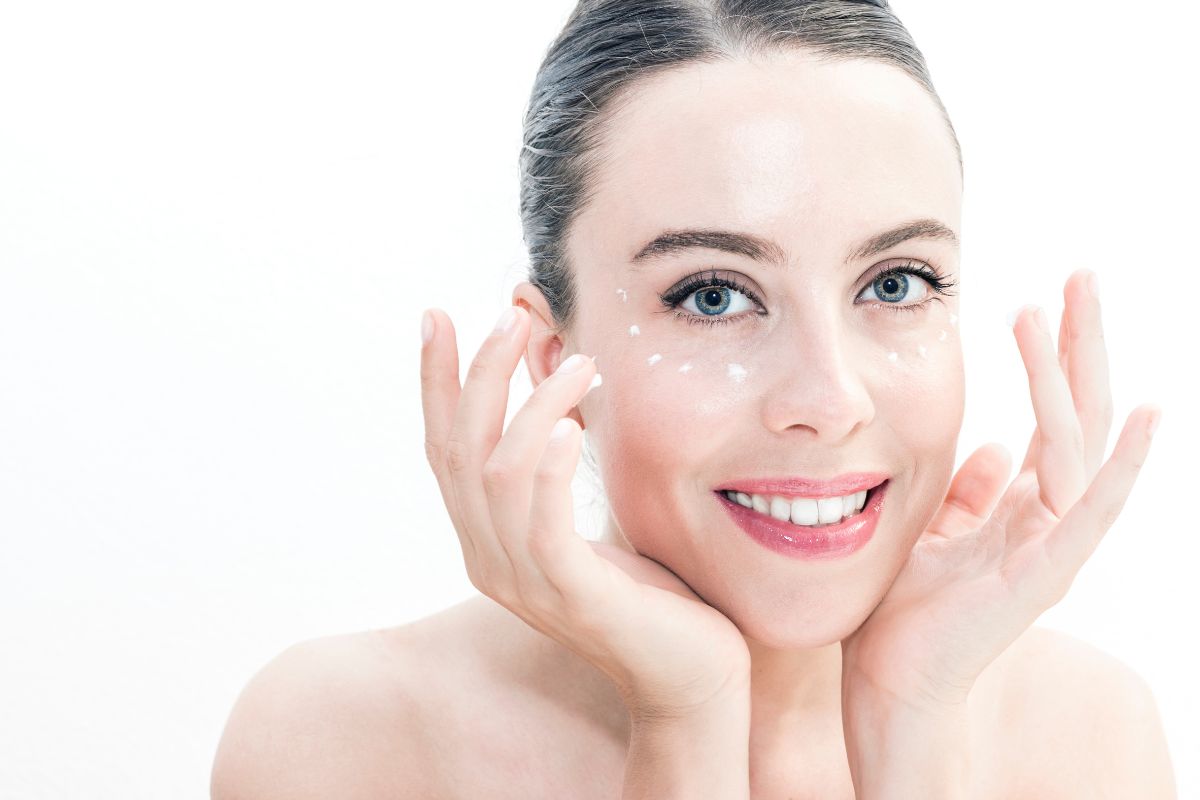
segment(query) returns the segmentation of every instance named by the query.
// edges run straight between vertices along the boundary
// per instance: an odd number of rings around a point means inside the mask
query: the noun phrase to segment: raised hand
[[[1037,425],[1021,469],[1005,491],[1010,461],[1000,445],[985,445],[969,457],[952,480],[946,499],[883,599],[862,626],[843,642],[843,695],[865,686],[918,708],[962,705],[977,677],[1048,608],[1060,601],[1125,504],[1150,447],[1151,429],[1162,413],[1154,404],[1139,405],[1128,417],[1110,458],[1101,466],[1112,417],[1112,404],[1098,299],[1087,292],[1085,271],[1078,271],[1067,281],[1057,356],[1049,331],[1027,307],[1018,317],[1013,329],[1027,371]]]
[[[511,378],[529,339],[530,317],[522,308],[512,307],[511,326],[495,330],[482,345],[461,388],[454,326],[444,312],[429,310],[435,329],[422,350],[421,378],[427,456],[461,545],[467,572],[473,585],[540,632],[558,641],[610,676],[633,716],[685,716],[724,692],[743,689],[749,684],[749,655],[744,638],[729,619],[703,601],[678,577],[654,560],[580,537],[574,529],[571,483],[580,453],[583,430],[567,415],[587,391],[596,369],[590,357],[573,355],[539,385],[502,434]]]

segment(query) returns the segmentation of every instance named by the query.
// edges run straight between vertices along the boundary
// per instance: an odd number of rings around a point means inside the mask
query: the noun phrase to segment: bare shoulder
[[[405,627],[381,632],[386,650],[402,649],[409,654],[409,679],[420,688],[427,765],[439,799],[487,797],[497,800],[534,797],[606,798],[620,795],[628,731],[628,718],[608,680],[565,648],[528,626],[524,621],[486,596],[479,595]]]
[[[477,596],[416,621],[395,627],[319,638],[291,646],[259,671],[239,696],[220,744],[212,777],[212,800],[268,800],[272,798],[426,798],[568,796],[619,796],[624,753],[619,719],[609,724],[578,692],[580,672],[557,669],[560,648],[487,597]]]
[[[429,796],[424,770],[423,708],[405,675],[403,659],[381,647],[373,631],[321,637],[292,644],[261,667],[241,691],[226,723],[213,764],[210,787],[212,800],[256,800],[322,798],[413,798]],[[371,768],[385,763],[389,769]]]
[[[1007,652],[1000,698],[1000,728],[1005,740],[1001,745],[1002,773],[1018,783],[1009,788],[1009,796],[1046,798],[1103,797],[1137,797],[1167,800],[1175,797],[1174,779],[1155,696],[1144,678],[1125,662],[1094,645],[1063,632],[1034,625]]]

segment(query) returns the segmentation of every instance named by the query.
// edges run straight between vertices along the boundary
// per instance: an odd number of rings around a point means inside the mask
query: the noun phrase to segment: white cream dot
[[[889,361],[893,362],[897,361],[898,356],[898,352],[889,352],[887,356]]]
[[[728,376],[736,381],[740,381],[744,379],[747,373],[747,372],[741,365],[734,363],[730,363],[728,366]]]
[[[634,336],[639,335],[640,331],[639,327],[636,325],[632,325],[629,330],[629,335]]]
[[[627,290],[621,288],[616,289],[616,293],[622,295],[622,302],[627,302]]]
[[[677,370],[681,373],[685,373],[689,371],[693,366],[689,363],[685,363]]]
[[[922,345],[918,345],[918,349],[919,355],[923,358],[927,358],[927,351],[926,347]]]
[[[938,341],[943,341],[947,338],[947,334],[945,330],[939,330]]]
[[[949,321],[951,325],[956,325],[958,319],[957,315],[953,313],[949,315]]]
[[[656,353],[651,356],[647,359],[647,363],[652,366],[662,359],[661,355]]]

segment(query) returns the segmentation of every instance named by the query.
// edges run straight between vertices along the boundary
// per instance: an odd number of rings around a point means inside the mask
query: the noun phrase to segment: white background
[[[205,798],[215,746],[237,693],[262,665],[295,641],[413,621],[475,594],[424,455],[418,376],[420,311],[444,308],[457,324],[463,371],[526,269],[517,210],[517,164],[523,112],[538,64],[571,9],[570,2],[441,4],[211,2],[5,3],[0,18],[0,750],[0,798]],[[1099,272],[1116,411],[1111,447],[1128,412],[1142,402],[1159,402],[1165,414],[1153,450],[1123,514],[1062,601],[1038,621],[1093,643],[1138,670],[1156,690],[1184,798],[1200,796],[1196,730],[1195,623],[1199,527],[1195,517],[1195,243],[1194,63],[1189,34],[1200,21],[1190,3],[1169,3],[1141,13],[1124,4],[895,2],[924,53],[963,143],[966,170],[962,318],[969,395],[958,460],[989,440],[1004,442],[1019,465],[1034,423],[1026,378],[1006,315],[1025,302],[1044,304],[1056,331],[1066,276],[1085,265]],[[508,415],[529,395],[528,374],[519,370]]]

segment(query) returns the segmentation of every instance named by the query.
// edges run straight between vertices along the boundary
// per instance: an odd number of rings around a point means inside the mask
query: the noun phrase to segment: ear
[[[524,357],[534,389],[555,371],[562,360],[575,352],[572,345],[566,340],[566,334],[560,331],[554,322],[549,305],[541,291],[528,281],[523,281],[513,289],[513,304],[521,307],[529,314],[531,329]],[[573,407],[566,415],[575,421],[583,429],[585,425],[577,407]]]

